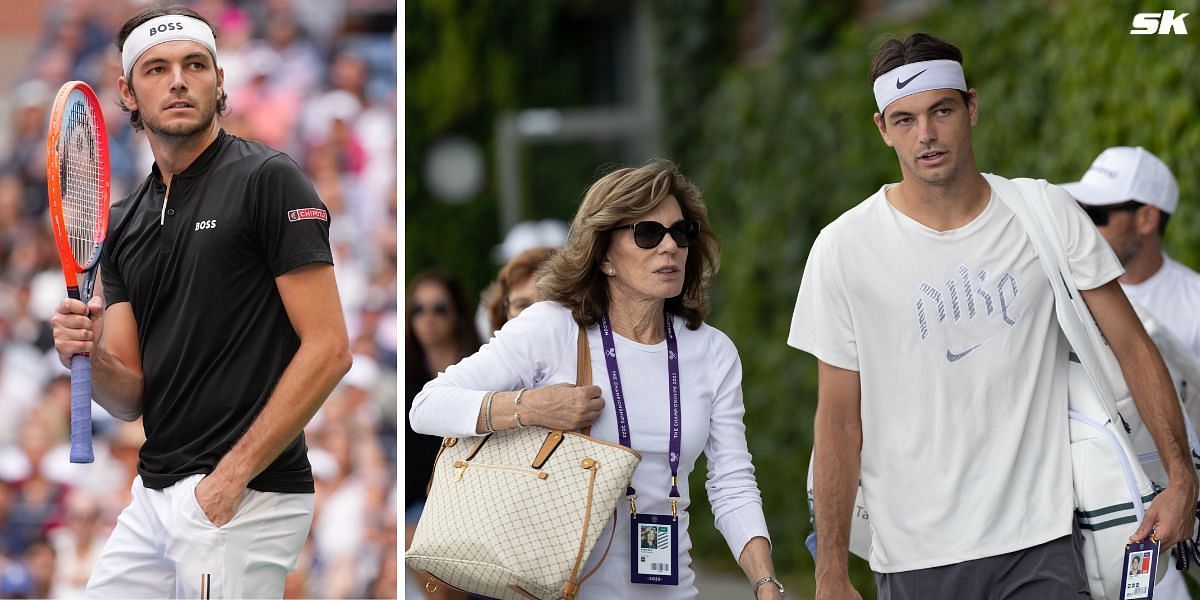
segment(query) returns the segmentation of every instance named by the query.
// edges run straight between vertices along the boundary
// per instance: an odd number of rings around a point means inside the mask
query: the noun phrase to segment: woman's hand
[[[577,430],[590,425],[600,416],[605,404],[599,387],[595,385],[580,387],[564,383],[526,390],[522,397],[517,411],[520,415],[521,423],[525,425],[535,425],[558,430]]]

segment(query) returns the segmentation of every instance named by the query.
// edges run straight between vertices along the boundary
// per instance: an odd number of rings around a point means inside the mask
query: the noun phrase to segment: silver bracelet
[[[514,410],[514,414],[513,416],[516,423],[517,428],[523,428],[524,426],[521,422],[519,415],[519,404],[523,395],[527,389],[523,388],[517,392],[517,396],[513,399]]]
[[[496,392],[490,391],[485,394],[484,402],[485,404],[485,430],[489,433],[495,432],[492,419],[492,402]]]
[[[773,576],[766,576],[753,583],[753,592],[756,599],[757,597],[757,593],[760,587],[768,583],[773,583],[775,587],[781,595],[785,594],[784,586]]]

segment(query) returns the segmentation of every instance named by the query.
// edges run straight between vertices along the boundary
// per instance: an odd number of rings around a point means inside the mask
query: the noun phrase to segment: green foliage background
[[[784,345],[808,249],[820,227],[900,175],[894,153],[881,142],[870,118],[875,109],[868,79],[870,56],[884,38],[923,30],[953,42],[963,50],[969,83],[981,93],[981,118],[972,135],[980,170],[1007,176],[1031,176],[1058,182],[1077,180],[1100,150],[1113,145],[1143,145],[1170,164],[1180,183],[1181,205],[1167,232],[1167,252],[1191,267],[1200,267],[1200,5],[1200,0],[1167,2],[942,1],[908,18],[860,14],[852,3],[779,1],[776,46],[766,61],[739,61],[737,23],[745,6],[733,0],[659,0],[651,3],[659,40],[659,71],[668,154],[703,188],[722,241],[723,264],[714,291],[713,324],[727,332],[738,345],[743,360],[746,421],[771,531],[777,568],[796,591],[806,594],[812,589],[812,562],[802,542],[810,530],[805,485],[816,391],[815,360]],[[419,160],[431,138],[458,128],[489,144],[493,116],[503,108],[575,103],[587,92],[570,36],[556,27],[589,2],[425,2],[407,3],[406,209],[406,275],[438,262],[464,273],[477,291],[495,272],[485,253],[499,240],[492,191],[460,208],[433,203],[421,188]],[[567,219],[600,163],[614,158],[597,149],[555,154],[557,175],[543,192],[562,201],[541,209]],[[696,558],[721,567],[736,569],[699,496],[692,511]],[[1133,14],[1166,9],[1192,13],[1189,36],[1129,36]],[[874,596],[866,563],[855,562],[852,573],[865,598]],[[694,470],[693,490],[703,489],[704,464]]]

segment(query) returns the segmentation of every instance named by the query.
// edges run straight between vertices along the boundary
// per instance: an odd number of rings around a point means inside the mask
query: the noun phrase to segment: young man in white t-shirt
[[[879,112],[873,116],[884,142],[896,151],[903,176],[826,226],[813,245],[801,284],[788,343],[818,357],[819,390],[814,449],[814,512],[817,534],[817,598],[857,598],[847,574],[848,535],[856,484],[860,481],[872,527],[871,563],[881,598],[1055,598],[1087,593],[1088,585],[1075,539],[1067,417],[1067,344],[1057,325],[1051,288],[1022,226],[976,168],[970,134],[979,116],[979,95],[966,85],[959,49],[924,33],[886,42],[875,57],[871,75]],[[1190,533],[1198,488],[1170,377],[1116,282],[1122,271],[1117,259],[1069,195],[1052,185],[1048,190],[1066,245],[1072,276],[1116,354],[1139,408],[1163,456],[1172,484],[1153,502],[1135,535],[1140,540],[1153,530],[1167,549]]]
[[[1119,281],[1127,296],[1142,306],[1169,331],[1186,344],[1189,350],[1200,360],[1200,274],[1167,256],[1162,250],[1162,242],[1168,220],[1178,207],[1179,193],[1176,179],[1163,161],[1142,147],[1111,147],[1099,155],[1080,181],[1061,185],[1079,201],[1115,252],[1125,270]]]

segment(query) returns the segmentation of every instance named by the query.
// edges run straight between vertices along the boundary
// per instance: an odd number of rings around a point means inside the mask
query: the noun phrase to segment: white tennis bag
[[[1062,239],[1046,194],[1049,184],[1043,180],[1019,179],[1010,181],[993,175],[985,175],[998,197],[1010,207],[1024,225],[1053,286],[1058,320],[1073,350],[1070,363],[1068,394],[1072,461],[1077,520],[1084,535],[1083,552],[1093,598],[1119,598],[1124,549],[1129,537],[1144,517],[1145,508],[1160,488],[1149,479],[1129,438],[1126,427],[1143,426],[1115,355],[1104,339],[1072,279]],[[1161,581],[1170,567],[1170,560],[1159,560],[1156,578]]]
[[[1064,245],[1046,197],[1047,181],[1026,179],[1009,180],[990,174],[983,174],[997,195],[1017,216],[1028,233],[1054,290],[1057,319],[1073,350],[1069,358],[1068,397],[1070,435],[1076,518],[1083,535],[1083,554],[1093,599],[1119,599],[1125,544],[1143,518],[1146,507],[1166,482],[1153,441],[1139,416],[1116,359],[1071,278]],[[869,517],[859,488],[851,524],[849,552],[869,560],[871,534]],[[1200,469],[1200,445],[1189,421],[1187,427],[1194,461]],[[1160,582],[1168,573],[1171,560],[1159,560],[1156,578]],[[1151,480],[1139,459],[1144,459],[1154,473],[1163,477],[1158,484]],[[812,514],[812,469],[811,458],[807,490]],[[1183,377],[1200,376],[1193,361],[1182,361],[1191,367]],[[1185,422],[1190,408],[1200,414],[1200,398],[1185,407]],[[815,534],[809,538],[809,549],[815,553]]]
[[[1185,344],[1167,330],[1143,308],[1131,299],[1132,304],[1148,334],[1154,342],[1167,366],[1180,401],[1188,437],[1193,465],[1200,471],[1200,438],[1195,431],[1195,424],[1200,418],[1200,365]],[[1143,422],[1136,420],[1128,423],[1128,431],[1131,443],[1149,477],[1154,481],[1165,486],[1168,478],[1153,440]],[[1117,403],[1118,414],[1126,415],[1137,410],[1132,404],[1132,398],[1125,398]]]

